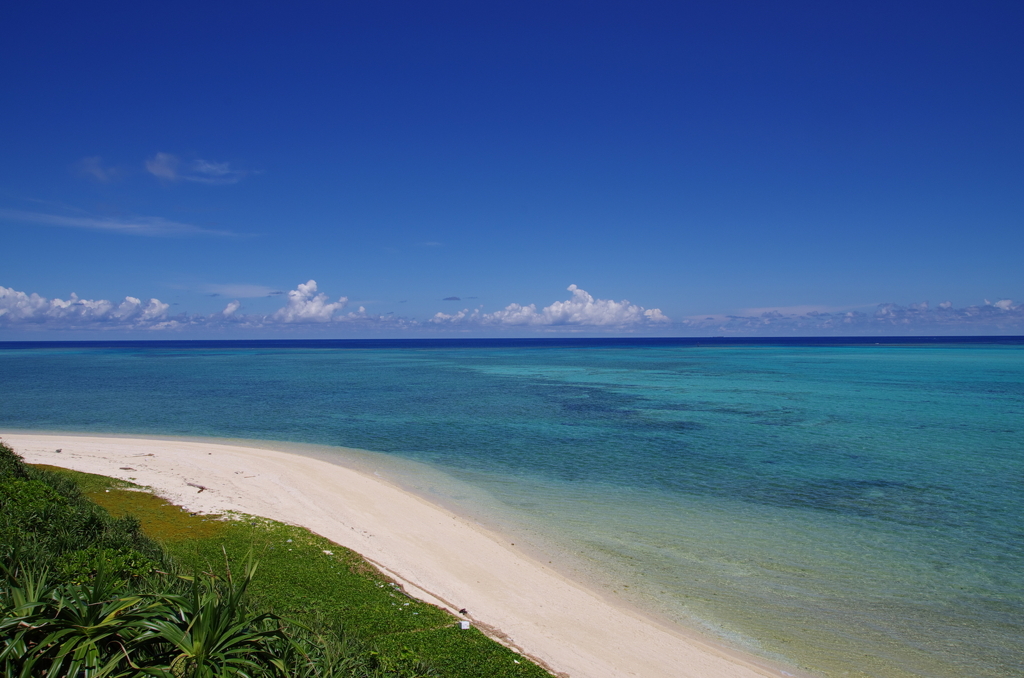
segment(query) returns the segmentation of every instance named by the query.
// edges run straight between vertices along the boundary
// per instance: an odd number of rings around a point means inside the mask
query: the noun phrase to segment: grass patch
[[[250,516],[234,515],[225,519],[191,514],[130,483],[106,477],[47,467],[78,485],[83,494],[115,517],[135,516],[144,535],[156,541],[182,568],[225,575],[225,552],[230,563],[240,564],[250,552],[259,562],[259,570],[248,590],[256,605],[307,624],[332,627],[342,625],[347,634],[395,661],[421,661],[434,669],[439,676],[464,678],[547,677],[549,673],[534,663],[474,629],[460,630],[455,617],[443,609],[413,599],[356,553],[302,528]]]
[[[72,481],[79,487],[86,498],[102,507],[113,517],[134,516],[139,522],[144,534],[167,547],[192,540],[216,539],[224,534],[230,524],[218,516],[206,515],[193,515],[181,508],[149,492],[143,487],[130,482],[99,475],[84,473],[53,466],[37,464],[35,468],[51,471]]]

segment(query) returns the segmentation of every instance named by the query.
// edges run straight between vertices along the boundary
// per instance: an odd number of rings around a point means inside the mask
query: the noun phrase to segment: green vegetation
[[[449,613],[413,599],[355,553],[300,528],[244,515],[225,520],[191,514],[125,482],[52,468],[27,466],[0,442],[0,672],[6,676],[148,676],[174,678],[209,676],[374,676],[400,678],[418,676],[541,677],[549,673],[474,629],[462,631]]]

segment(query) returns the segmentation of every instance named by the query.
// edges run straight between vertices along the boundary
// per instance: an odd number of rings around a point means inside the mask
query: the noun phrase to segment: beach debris
[[[459,614],[466,615],[468,615],[468,613],[467,609],[463,608],[459,610]]]
[[[54,451],[57,453],[62,453],[62,448],[59,448]]]
[[[120,470],[132,471],[136,471],[137,470],[131,467],[120,467]]]
[[[143,453],[145,454],[141,454],[131,455],[134,457],[149,457],[156,456],[152,453]]]
[[[205,486],[190,482],[186,484],[189,486],[198,488],[198,490],[197,494],[209,489],[205,487]]]
[[[333,555],[333,552],[325,549],[324,551],[323,549],[323,553],[329,556]]]
[[[288,539],[287,538],[286,543],[292,543],[293,541],[292,539]]]
[[[462,630],[466,630],[470,629],[471,625],[471,622],[466,620],[462,620],[461,622],[460,620],[460,629]]]

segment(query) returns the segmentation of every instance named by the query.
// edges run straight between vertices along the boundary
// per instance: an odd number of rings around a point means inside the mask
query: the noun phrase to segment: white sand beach
[[[627,608],[616,605],[522,553],[503,537],[372,475],[301,455],[259,448],[176,440],[0,432],[0,437],[29,463],[43,463],[135,481],[174,503],[202,513],[242,512],[302,526],[361,554],[401,583],[410,594],[455,612],[464,607],[473,623],[509,646],[537,660],[556,673],[577,678],[640,676],[647,678],[742,678],[793,674],[662,625]]]

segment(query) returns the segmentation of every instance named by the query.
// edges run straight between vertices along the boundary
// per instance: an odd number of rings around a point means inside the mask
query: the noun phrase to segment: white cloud
[[[240,308],[241,304],[238,300],[233,300],[227,304],[223,311],[222,310],[222,315],[226,318],[233,316],[237,311]]]
[[[147,159],[144,163],[146,170],[155,176],[170,181],[178,180],[177,168],[179,164],[178,158],[172,154],[164,153],[157,153],[151,158]]]
[[[451,314],[446,314],[438,311],[428,322],[435,324],[458,324],[469,321],[477,323],[481,322],[482,315],[478,309],[474,309],[471,313],[468,309],[463,309],[457,313]]]
[[[517,326],[579,326],[624,327],[666,323],[670,320],[658,309],[646,309],[626,301],[597,299],[574,284],[567,287],[573,296],[565,301],[558,301],[538,311],[535,304],[524,306],[515,302],[501,310],[491,313],[481,313],[477,310],[472,312],[466,309],[456,314],[437,313],[429,322],[436,324],[478,323],[484,325]]]
[[[274,313],[272,317],[276,321],[286,323],[319,322],[329,322],[335,319],[334,314],[344,308],[348,301],[347,297],[342,297],[336,302],[329,302],[327,295],[323,293],[317,294],[317,283],[310,279],[307,283],[298,285],[296,290],[289,291],[287,305]]]
[[[190,167],[191,172],[183,176],[184,180],[212,184],[231,184],[239,182],[246,176],[248,172],[231,168],[228,162],[219,163],[199,159],[193,162]]]
[[[79,171],[84,175],[101,182],[106,183],[118,177],[119,173],[116,168],[103,166],[101,156],[94,156],[92,157],[86,157],[79,161],[78,166]]]
[[[138,314],[139,319],[143,321],[149,321],[161,318],[165,315],[169,307],[169,304],[161,302],[153,297],[147,305],[143,307],[141,301],[135,298],[127,297],[126,302],[130,300],[133,305],[131,318]]]
[[[35,293],[29,294],[0,286],[0,326],[20,324],[35,325],[47,325],[63,327],[103,326],[126,327],[130,328],[147,327],[164,318],[170,305],[153,298],[146,303],[137,298],[128,296],[119,304],[104,300],[81,299],[73,292],[67,301],[59,298],[47,299]]]
[[[143,163],[147,171],[157,177],[166,181],[177,181],[181,180],[215,185],[220,184],[233,184],[242,180],[249,172],[232,168],[228,162],[217,162],[201,159],[197,159],[188,164],[184,169],[179,169],[182,164],[178,157],[169,153],[158,152]]]
[[[140,217],[126,218],[66,216],[16,210],[0,209],[0,219],[9,221],[45,224],[55,226],[90,229],[136,235],[159,236],[207,235],[226,236],[238,235],[231,232],[207,229],[192,225],[168,220],[158,217]]]

